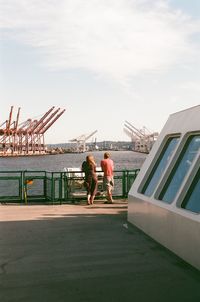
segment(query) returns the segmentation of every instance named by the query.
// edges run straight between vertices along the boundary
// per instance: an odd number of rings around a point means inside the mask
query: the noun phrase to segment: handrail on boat
[[[33,171],[29,170],[5,171],[0,171],[0,202],[14,202],[18,203],[39,202],[60,203],[73,202],[76,200],[86,199],[86,191],[84,185],[84,173],[79,169],[73,169],[73,171],[64,171],[60,172],[54,171]],[[113,194],[113,198],[127,198],[130,189],[140,169],[135,169],[133,170],[128,170],[114,171],[115,184]],[[101,199],[104,198],[104,192],[102,179],[103,175],[102,171],[98,171],[98,194],[97,198]]]

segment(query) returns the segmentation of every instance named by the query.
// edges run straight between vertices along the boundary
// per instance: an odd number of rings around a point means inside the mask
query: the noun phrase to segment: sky
[[[151,131],[160,132],[170,114],[200,104],[200,0],[51,0],[0,0],[0,102],[1,106],[0,115],[0,125],[9,117],[10,107],[14,106],[13,118],[16,119],[17,109],[21,107],[20,122],[30,119],[38,119],[53,106],[67,110],[46,132],[46,143],[65,143],[83,134],[88,135],[96,130],[95,138],[99,141],[109,140],[122,141],[131,140],[124,131],[124,124],[126,120],[138,128],[146,127]]]

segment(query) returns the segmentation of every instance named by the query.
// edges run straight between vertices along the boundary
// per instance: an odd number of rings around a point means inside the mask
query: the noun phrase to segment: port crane
[[[53,124],[65,111],[65,109],[61,110],[59,107],[56,111],[54,106],[49,109],[39,120],[29,118],[25,121],[19,124],[19,120],[20,112],[21,108],[18,108],[17,116],[15,121],[12,120],[13,116],[13,106],[11,106],[9,117],[4,123],[0,125],[0,156],[23,155],[28,155],[45,154],[46,152],[45,141],[44,134]]]
[[[86,152],[86,141],[90,138],[95,134],[97,133],[97,130],[94,131],[88,135],[87,134],[83,134],[76,138],[69,140],[71,142],[76,143],[76,152],[80,153],[81,152]]]
[[[124,132],[130,137],[132,142],[133,142],[133,150],[136,151],[140,152],[149,153],[154,143],[158,136],[158,132],[152,132],[149,130],[144,126],[143,129],[139,129],[137,128],[129,122],[127,121],[125,121],[124,128]]]

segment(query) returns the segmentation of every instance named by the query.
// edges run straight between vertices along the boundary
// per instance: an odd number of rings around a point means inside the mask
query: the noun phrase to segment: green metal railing
[[[0,171],[0,202],[10,202],[27,203],[32,201],[37,202],[62,203],[69,202],[73,202],[76,200],[86,199],[86,191],[84,185],[84,180],[83,173],[79,171],[67,172],[58,172],[36,171]],[[131,187],[140,169],[136,169],[132,170],[115,171],[114,181],[115,183],[113,193],[113,198],[126,198]],[[102,176],[98,176],[98,190],[96,198],[104,198],[103,183]]]

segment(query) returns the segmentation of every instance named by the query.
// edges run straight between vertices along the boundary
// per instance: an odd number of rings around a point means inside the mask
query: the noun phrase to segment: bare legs
[[[95,195],[92,195],[90,198],[90,204],[93,204],[94,202]]]
[[[93,178],[91,182],[90,191],[91,192],[87,194],[87,204],[90,205],[90,204],[92,205],[94,203],[94,199],[96,194],[98,181],[96,178]]]
[[[89,205],[90,204],[90,200],[91,196],[90,194],[87,194],[87,204]]]

